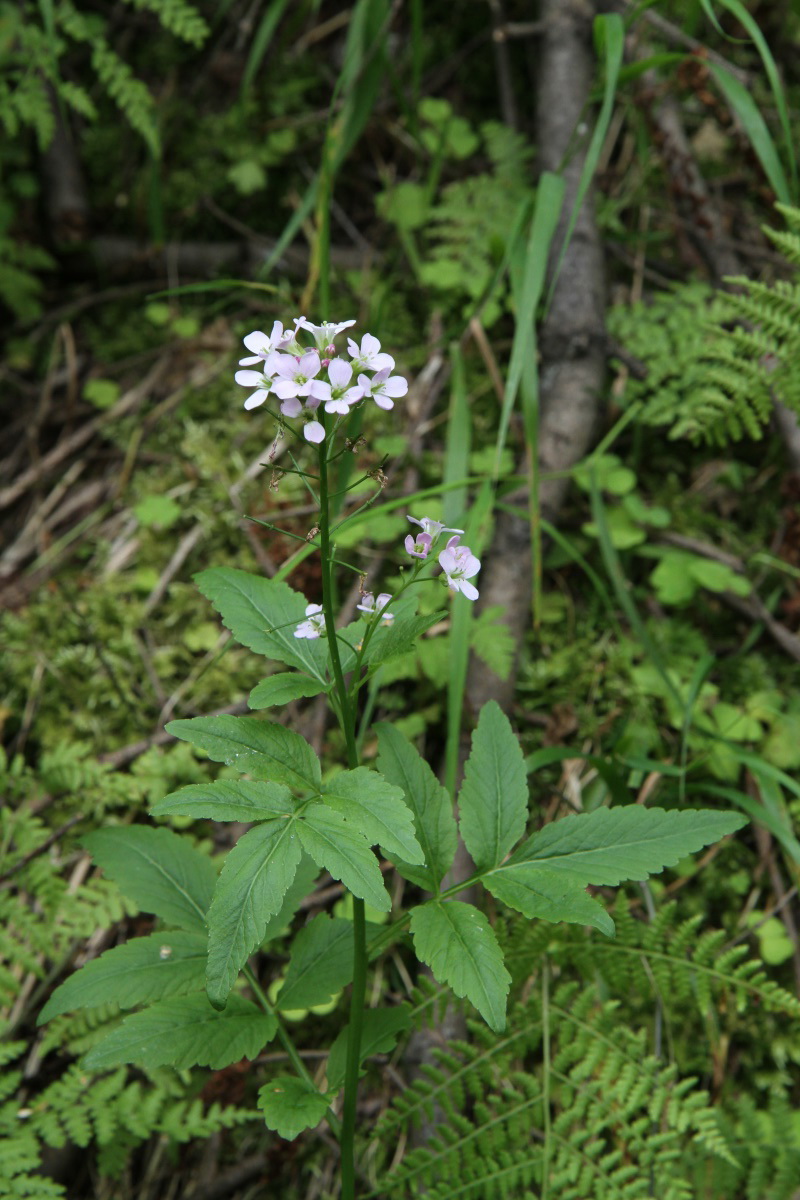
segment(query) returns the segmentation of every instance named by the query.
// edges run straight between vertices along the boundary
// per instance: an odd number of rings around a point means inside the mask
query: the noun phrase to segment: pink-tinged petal
[[[254,331],[243,338],[243,343],[248,350],[252,353],[260,356],[259,352],[268,348],[268,344],[270,340],[263,331]]]
[[[392,600],[392,595],[388,593],[381,593],[376,597],[375,604],[377,609],[380,610],[386,606]]]
[[[357,378],[358,387],[360,386],[364,395],[368,397],[371,393],[373,382],[369,377],[363,374],[359,374]]]
[[[239,360],[239,366],[249,366],[263,361],[259,355],[253,355]]]
[[[305,425],[304,430],[304,437],[309,441],[313,443],[318,444],[324,441],[325,435],[324,427],[319,422],[313,421]]]
[[[377,371],[373,378],[372,383],[372,387],[381,387],[387,380],[391,371],[388,367]],[[359,377],[359,382],[361,382],[361,377]]]
[[[344,416],[349,415],[350,407],[346,399],[343,397],[335,399],[332,399],[326,402],[324,410],[328,413],[333,413]]]
[[[313,379],[307,383],[308,390],[307,394],[316,399],[317,403],[330,399],[331,395],[331,388],[329,384],[322,380]]]
[[[395,361],[393,357],[387,353],[378,353],[370,361],[370,368],[379,371],[384,371],[389,372],[395,367]]]
[[[290,397],[283,400],[280,409],[282,414],[290,418],[296,418],[302,411],[302,404],[296,397]]]
[[[470,583],[465,580],[461,580],[459,589],[466,598],[474,602],[478,598],[479,594],[478,590]]]
[[[312,395],[307,397],[305,402],[305,406],[308,411],[315,411],[319,406],[321,402],[318,398]]]
[[[456,554],[453,550],[447,548],[438,555],[438,561],[445,573],[449,575],[458,569],[459,564]]]
[[[379,395],[374,395],[373,398],[378,406],[387,411],[391,410],[394,406],[393,400],[381,394]]]
[[[248,387],[255,387],[263,384],[264,380],[262,372],[256,371],[244,370],[235,372],[234,380],[237,384]]]
[[[360,350],[361,357],[368,358],[380,351],[380,342],[375,336],[369,333],[365,333],[362,338]]]
[[[388,379],[381,389],[384,394],[396,398],[404,396],[408,391],[408,383],[406,379],[401,376],[395,376]]]
[[[247,410],[251,410],[263,404],[269,393],[265,390],[262,389],[255,392],[244,401],[244,408]]]
[[[278,370],[278,363],[281,356],[274,350],[267,356],[263,367],[264,373],[270,376],[274,376]]]
[[[281,379],[273,382],[273,390],[278,397],[283,400],[289,398],[296,397],[301,391],[301,385],[286,379]]]
[[[337,357],[330,361],[328,368],[328,375],[331,385],[337,389],[345,389],[349,384],[353,373],[351,365],[342,359]]]
[[[358,402],[364,395],[363,389],[357,386],[355,386],[348,389],[342,398],[347,401],[350,406]]]
[[[446,549],[451,550],[455,550],[455,548],[459,546],[460,540],[460,535],[456,533],[456,535],[447,540]]]
[[[293,380],[301,374],[300,367],[297,361],[293,356],[286,354],[278,354],[274,363],[274,372],[279,375],[284,379]]]
[[[308,379],[314,376],[319,372],[321,365],[319,356],[316,351],[312,350],[302,354],[299,363],[297,373]]]

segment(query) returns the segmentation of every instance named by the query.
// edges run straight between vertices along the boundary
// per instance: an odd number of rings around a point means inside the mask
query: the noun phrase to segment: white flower
[[[328,394],[325,398],[325,411],[329,413],[336,413],[340,415],[348,415],[350,407],[359,401],[364,394],[359,386],[349,387],[353,372],[352,367],[341,358],[335,358],[328,363],[328,370],[329,384],[319,380],[321,388],[327,389]]]
[[[411,522],[421,527],[424,533],[430,535],[431,538],[437,538],[441,533],[445,532],[460,535],[464,533],[464,530],[446,527],[442,523],[430,518],[424,517],[421,519],[417,519],[407,514],[407,519]]]
[[[372,335],[368,333],[362,337],[360,348],[354,340],[348,338],[348,351],[353,361],[353,366],[359,370],[367,370],[380,371],[386,369],[390,370],[394,368],[395,361],[389,354],[380,352],[380,342]]]
[[[441,553],[437,559],[445,574],[448,587],[455,592],[460,592],[473,601],[478,598],[479,592],[468,580],[476,575],[480,569],[480,562],[466,546],[454,545],[450,544],[456,539],[451,539],[446,548]]]
[[[292,398],[314,396],[318,401],[326,398],[325,385],[316,378],[321,368],[320,358],[315,350],[311,350],[298,357],[287,354],[278,354],[275,366],[275,373],[277,377],[273,382],[273,391],[282,400]]]
[[[298,624],[294,634],[295,638],[308,639],[317,639],[325,632],[325,619],[322,605],[316,604],[310,604],[305,607],[306,620]]]
[[[379,614],[388,605],[392,598],[391,594],[385,593],[381,593],[375,598],[372,593],[365,593],[362,599],[362,603],[357,605],[357,609],[365,613],[368,617]],[[382,618],[382,624],[391,625],[394,620],[394,613],[386,613]]]
[[[251,351],[251,356],[239,360],[239,365],[244,366],[252,365],[262,361],[266,362],[269,356],[275,351],[281,349],[294,338],[294,331],[285,331],[281,322],[277,321],[273,325],[271,333],[269,337],[260,330],[254,331],[247,335],[243,340],[245,347]]]
[[[324,440],[325,436],[324,426],[318,421],[313,420],[306,423],[303,430],[303,434],[306,440],[313,443],[318,444]]]
[[[295,322],[298,329],[302,328],[312,333],[318,349],[322,351],[333,344],[333,339],[345,329],[355,325],[355,319],[338,323],[324,322],[320,325],[315,325],[302,317]]]
[[[387,367],[378,371],[372,379],[362,373],[358,375],[358,385],[362,388],[364,396],[373,398],[378,406],[388,411],[394,407],[394,398],[398,398],[408,393],[408,384],[406,379],[401,376],[390,376],[391,367]]]
[[[235,382],[242,386],[257,389],[244,401],[244,407],[248,410],[253,409],[263,404],[272,388],[272,380],[267,378],[262,372],[251,370],[240,370],[235,373]]]

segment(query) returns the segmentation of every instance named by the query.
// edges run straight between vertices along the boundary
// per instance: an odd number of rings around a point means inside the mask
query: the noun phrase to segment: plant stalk
[[[364,901],[353,896],[354,965],[344,1087],[344,1101],[340,1139],[342,1200],[355,1200],[355,1164],[354,1149],[361,1040],[366,989],[366,971],[367,967],[365,910]],[[358,767],[355,721],[356,696],[350,697],[342,667],[336,632],[333,596],[332,561],[330,538],[330,500],[326,441],[319,446],[320,513],[319,517],[323,604],[333,674],[339,701],[339,718],[346,742],[349,769]]]

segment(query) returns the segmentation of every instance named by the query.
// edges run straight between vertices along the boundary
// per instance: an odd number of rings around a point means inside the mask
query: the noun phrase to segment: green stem
[[[354,966],[346,1062],[342,1124],[339,1135],[341,1159],[342,1200],[355,1200],[355,1164],[354,1149],[361,1039],[366,990],[367,955],[366,946],[366,928],[364,902],[353,896]],[[332,558],[330,540],[330,500],[326,442],[319,446],[320,512],[319,516],[323,604],[332,667],[339,704],[339,719],[346,742],[349,769],[358,767],[358,754],[355,732],[355,696],[351,701],[342,667],[337,638],[333,600]]]
[[[362,1029],[366,991],[366,970],[367,966],[365,906],[363,901],[353,896],[354,962],[346,1061],[344,1101],[340,1139],[341,1153],[341,1164],[342,1200],[355,1200],[355,1176],[354,1145],[357,1110],[357,1100]]]

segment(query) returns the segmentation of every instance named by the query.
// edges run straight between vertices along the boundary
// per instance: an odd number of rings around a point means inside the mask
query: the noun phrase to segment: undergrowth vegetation
[[[506,683],[530,792],[527,835],[569,815],[630,808],[735,810],[749,820],[745,829],[645,881],[590,888],[617,928],[613,941],[587,926],[528,919],[493,894],[478,902],[511,976],[507,1027],[492,1029],[416,963],[406,927],[388,934],[384,913],[366,909],[378,951],[370,968],[367,1009],[394,1013],[390,1026],[369,1028],[358,1123],[359,1197],[545,1200],[793,1200],[800,1185],[800,906],[800,690],[800,458],[786,414],[800,413],[800,196],[791,138],[799,91],[788,47],[799,31],[795,6],[676,0],[650,25],[638,8],[625,18],[637,48],[623,65],[621,17],[597,18],[593,93],[558,172],[539,178],[531,89],[536,76],[529,6],[509,0],[492,39],[492,5],[338,3],[0,3],[0,298],[5,320],[0,447],[0,731],[0,1196],[40,1198],[337,1197],[336,1138],[289,1126],[291,1145],[266,1128],[258,1088],[286,1075],[291,1055],[282,1041],[225,1066],[86,1066],[148,992],[71,1006],[58,1000],[105,951],[178,958],[177,996],[203,996],[205,937],[144,908],[124,870],[98,869],[87,848],[101,830],[177,833],[209,890],[241,827],[150,810],[178,788],[238,781],[240,772],[163,729],[206,713],[239,718],[264,676],[278,698],[268,715],[313,743],[327,784],[346,744],[312,691],[280,696],[280,680],[220,620],[192,577],[211,566],[255,573],[317,602],[324,594],[309,483],[264,411],[246,412],[232,376],[242,337],[292,313],[342,314],[377,332],[412,385],[390,425],[374,404],[356,411],[334,481],[354,516],[335,541],[337,603],[355,620],[361,562],[375,591],[404,586],[409,511],[461,528],[488,567],[504,519],[527,523],[534,552],[533,602],[518,635],[506,624],[509,602],[447,609],[433,581],[419,588],[419,639],[380,664],[359,698],[359,751],[372,770],[380,750],[370,722],[390,721],[454,794],[476,721],[467,673]],[[586,153],[613,299],[602,336],[607,363],[594,449],[564,472],[571,485],[556,521],[543,521],[529,471],[537,453],[538,332],[552,301],[560,181]],[[262,992],[317,1088],[340,1069],[352,962],[314,988],[310,944],[321,929],[350,933],[354,904],[335,877],[304,858],[234,1000]],[[653,120],[652,87],[678,102],[690,153],[715,186],[740,261],[725,281],[703,259],[705,199],[689,218]],[[419,904],[426,888],[383,861],[387,888],[402,911]]]

